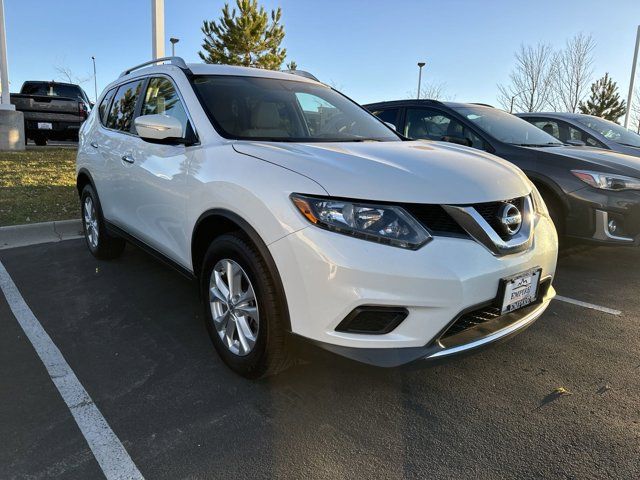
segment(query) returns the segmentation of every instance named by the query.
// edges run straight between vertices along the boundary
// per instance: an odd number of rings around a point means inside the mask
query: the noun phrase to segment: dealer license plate
[[[38,129],[45,130],[52,130],[52,123],[48,122],[38,122],[37,125]]]
[[[502,314],[509,313],[534,303],[537,299],[541,273],[541,269],[537,268],[514,276],[503,280],[503,288],[504,294],[502,306]]]

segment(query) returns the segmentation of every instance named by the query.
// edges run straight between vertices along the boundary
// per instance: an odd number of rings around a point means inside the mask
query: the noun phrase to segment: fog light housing
[[[379,335],[388,333],[395,329],[408,316],[408,312],[407,308],[391,307],[365,306],[355,308],[334,330],[341,332]]]
[[[608,223],[608,229],[611,234],[615,234],[617,232],[618,228],[618,224],[616,220],[615,219],[611,219]]]

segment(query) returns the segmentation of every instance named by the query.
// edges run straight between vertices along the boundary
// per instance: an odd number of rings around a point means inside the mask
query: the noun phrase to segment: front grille
[[[447,213],[442,206],[433,204],[409,204],[404,207],[424,226],[434,235],[452,235],[468,237],[467,232]],[[481,203],[468,205],[476,210],[504,241],[511,239],[512,237],[503,231],[498,215],[501,207],[506,203],[510,203],[514,205],[522,212],[524,207],[524,197],[502,201]]]
[[[436,235],[441,234],[451,234],[455,235],[468,236],[464,229],[439,205],[427,204],[416,204],[407,206],[407,210],[424,226],[432,233]]]
[[[442,336],[443,339],[457,334],[463,331],[499,317],[501,314],[501,308],[490,306],[484,308],[463,314],[458,320],[454,322]]]
[[[512,237],[505,232],[504,232],[498,216],[501,208],[505,203],[509,203],[515,205],[521,213],[524,207],[524,197],[519,197],[521,198],[507,200],[500,202],[495,202],[481,203],[472,205],[475,209],[504,241],[508,240]]]

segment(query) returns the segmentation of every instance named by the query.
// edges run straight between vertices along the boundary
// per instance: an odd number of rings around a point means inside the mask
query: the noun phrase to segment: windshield
[[[528,146],[544,146],[563,145],[557,139],[542,130],[515,116],[495,108],[479,106],[457,106],[452,108],[465,117],[473,123],[480,129],[489,135],[502,142],[515,145]]]
[[[227,138],[295,142],[399,141],[400,137],[378,119],[347,98],[325,86],[300,81],[242,76],[209,75],[194,77],[193,86],[218,131]]]
[[[23,87],[21,93],[29,95],[54,96],[72,98],[87,101],[80,87],[73,85],[68,85],[52,83],[26,83]]]
[[[613,122],[597,117],[586,115],[576,117],[577,121],[589,128],[598,132],[608,139],[617,143],[640,148],[640,135],[637,134]]]

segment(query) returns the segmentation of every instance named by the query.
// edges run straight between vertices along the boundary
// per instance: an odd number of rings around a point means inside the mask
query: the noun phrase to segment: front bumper
[[[437,236],[427,245],[415,252],[378,244],[323,230],[311,226],[289,235],[268,246],[279,269],[287,299],[293,333],[346,356],[375,364],[394,365],[415,359],[416,352],[423,356],[434,355],[448,348],[437,348],[435,342],[459,314],[479,305],[495,302],[501,279],[538,267],[542,268],[541,278],[552,278],[555,273],[557,254],[557,237],[552,223],[547,218],[538,218],[532,248],[524,252],[496,257],[472,239]],[[391,332],[375,335],[337,331],[336,327],[355,309],[364,306],[400,307],[408,311],[407,317]],[[541,314],[549,299],[544,300],[537,312]],[[519,327],[503,333],[507,336],[520,331]],[[501,334],[482,343],[487,343],[503,338]],[[553,288],[546,294],[553,296]],[[388,357],[394,361],[381,360]]]
[[[589,186],[568,194],[568,215],[566,225],[566,234],[571,237],[602,244],[638,246],[640,242],[640,191],[625,191],[615,192],[596,189]],[[608,225],[610,220],[615,220],[618,226],[616,231],[611,232]]]

